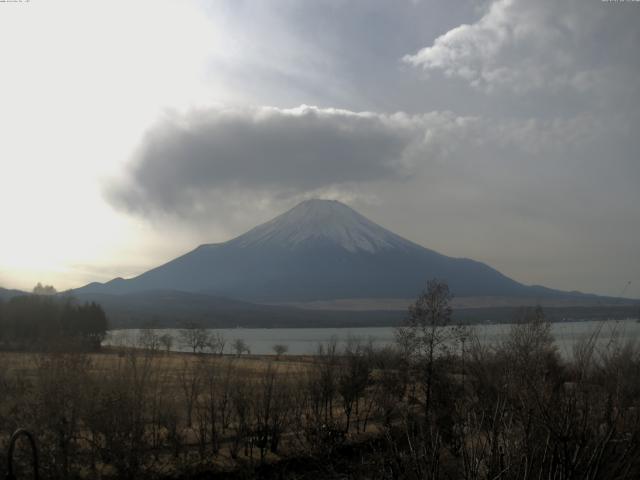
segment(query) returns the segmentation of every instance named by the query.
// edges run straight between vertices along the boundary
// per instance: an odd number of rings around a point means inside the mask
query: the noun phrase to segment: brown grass
[[[285,355],[277,359],[272,355],[243,355],[239,357],[235,355],[222,355],[196,354],[177,352],[155,353],[150,357],[153,365],[169,373],[169,377],[175,377],[176,372],[185,366],[185,361],[189,364],[194,364],[205,359],[215,365],[222,366],[232,360],[236,371],[245,378],[259,378],[269,366],[276,367],[278,373],[296,376],[306,373],[310,367],[314,357],[308,356]],[[17,375],[24,379],[31,379],[35,377],[38,357],[43,353],[25,352],[0,352],[0,365],[5,374],[13,376]],[[113,349],[104,349],[104,352],[87,354],[91,361],[90,373],[99,373],[112,370],[124,362],[125,358],[124,352]]]

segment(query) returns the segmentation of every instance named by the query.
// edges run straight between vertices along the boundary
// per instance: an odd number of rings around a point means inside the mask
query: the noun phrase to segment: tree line
[[[68,345],[72,343],[83,348],[98,349],[106,334],[108,326],[108,320],[101,306],[93,302],[79,305],[74,299],[67,297],[62,298],[50,295],[34,295],[15,296],[4,303],[0,299],[0,347],[13,350],[29,350],[46,348],[53,345]]]

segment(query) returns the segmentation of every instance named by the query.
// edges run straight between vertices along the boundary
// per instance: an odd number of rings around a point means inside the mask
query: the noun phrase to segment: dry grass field
[[[351,343],[341,352],[328,344],[314,356],[267,356],[166,353],[158,349],[115,348],[97,353],[70,352],[67,348],[44,353],[0,352],[0,451],[4,451],[11,432],[22,426],[34,433],[39,444],[41,477],[54,479],[87,478],[131,479],[138,478],[308,478],[439,479],[462,478],[466,480],[549,478],[564,480],[582,478],[610,480],[639,478],[640,472],[640,351],[635,345],[610,342],[605,350],[598,351],[596,336],[577,345],[572,359],[561,359],[554,345],[549,324],[537,309],[534,316],[512,328],[505,342],[489,349],[470,337],[461,353],[446,350],[447,341],[427,325],[405,330],[395,347],[378,351],[369,345]],[[20,447],[17,464],[22,475],[28,472],[29,458]],[[0,463],[0,478],[7,473]]]
[[[203,469],[231,470],[247,462],[269,463],[299,452],[302,444],[310,441],[322,449],[323,436],[337,435],[337,423],[344,423],[345,412],[337,401],[333,375],[337,368],[338,356],[332,356],[327,363],[311,356],[279,356],[192,354],[128,348],[107,350],[99,353],[23,352],[0,352],[0,385],[4,392],[0,404],[0,448],[6,447],[6,441],[14,428],[27,427],[38,439],[42,462],[51,478],[86,477],[123,478],[131,472],[135,475],[177,475],[181,472]],[[324,390],[314,391],[315,399],[309,404],[306,390],[328,371],[332,373]],[[371,424],[358,426],[359,436],[374,428]],[[369,401],[368,416],[374,414]]]
[[[237,376],[247,379],[258,379],[262,377],[267,369],[272,368],[279,374],[293,379],[301,377],[309,371],[314,360],[313,356],[304,356],[284,355],[277,359],[275,355],[208,355],[177,352],[158,352],[148,355],[144,350],[128,349],[119,350],[106,348],[98,353],[94,352],[82,354],[82,358],[87,361],[88,373],[92,375],[103,376],[110,372],[122,370],[131,356],[144,356],[152,369],[163,374],[164,378],[169,381],[166,385],[172,389],[177,389],[179,373],[186,368],[194,368],[204,363],[211,368],[221,369],[232,365]],[[0,352],[0,368],[5,377],[20,377],[27,381],[33,381],[37,378],[39,364],[42,360],[55,354],[48,352],[41,353],[33,352]]]

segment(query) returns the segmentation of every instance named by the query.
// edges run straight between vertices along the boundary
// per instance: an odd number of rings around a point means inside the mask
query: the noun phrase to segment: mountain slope
[[[81,302],[97,302],[103,307],[109,319],[110,328],[152,327],[179,327],[187,323],[194,323],[211,328],[253,327],[258,328],[318,327],[390,325],[397,325],[403,319],[404,311],[387,311],[383,310],[362,312],[338,311],[311,311],[285,306],[259,305],[210,295],[173,291],[147,291],[143,292],[117,295],[93,293],[78,294],[74,296]]]
[[[7,289],[0,287],[0,300],[8,300],[13,297],[25,295],[29,295],[27,294],[29,293],[18,290],[11,289]]]
[[[81,302],[97,302],[103,307],[109,320],[110,328],[136,328],[152,326],[158,328],[178,328],[188,323],[195,323],[210,328],[267,328],[396,326],[405,319],[409,301],[405,304],[387,307],[381,304],[377,310],[329,309],[305,309],[277,305],[260,305],[209,295],[172,291],[148,291],[121,295],[90,293],[74,295]],[[555,306],[545,307],[545,315],[552,321],[572,319],[621,319],[634,317],[638,312],[638,305],[602,305],[592,304],[588,306]],[[466,323],[509,322],[518,315],[519,300],[514,296],[515,304],[489,307],[454,307],[453,317],[455,322]]]
[[[158,290],[176,290],[211,294],[259,302],[307,301],[346,298],[410,298],[415,296],[430,278],[446,279],[455,296],[544,296],[566,294],[541,287],[529,287],[512,280],[485,264],[469,259],[448,257],[411,242],[376,224],[340,202],[325,200],[308,200],[279,216],[225,243],[203,245],[180,257],[129,280],[115,279],[104,284],[94,283],[77,290],[78,293],[100,293],[119,294]]]

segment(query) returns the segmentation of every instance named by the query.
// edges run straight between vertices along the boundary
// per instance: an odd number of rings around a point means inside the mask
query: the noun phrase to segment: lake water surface
[[[334,337],[338,342],[339,349],[351,336],[366,342],[370,342],[376,347],[383,347],[394,342],[394,327],[362,327],[360,328],[290,328],[256,329],[252,328],[214,329],[210,331],[222,334],[226,341],[225,353],[231,353],[231,343],[237,339],[242,339],[248,346],[252,354],[273,354],[273,346],[277,344],[287,345],[289,354],[312,354],[316,352],[319,345],[331,341]],[[573,350],[573,346],[579,341],[588,338],[599,329],[598,348],[605,348],[613,342],[623,344],[640,339],[640,324],[634,319],[615,321],[593,321],[552,323],[552,330],[559,352],[566,357],[571,357]],[[483,345],[497,345],[506,338],[511,328],[511,324],[492,324],[490,325],[476,325],[471,327]],[[102,345],[109,346],[137,346],[141,330],[135,329],[111,330]],[[188,347],[180,345],[179,329],[158,329],[154,332],[160,335],[167,333],[174,338],[172,349],[176,351],[189,351]]]

